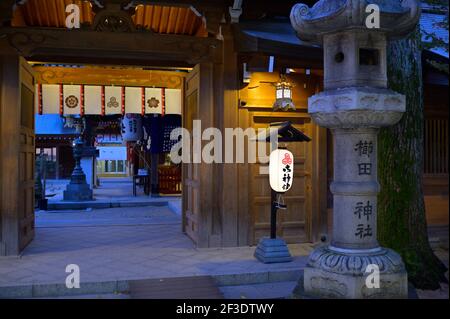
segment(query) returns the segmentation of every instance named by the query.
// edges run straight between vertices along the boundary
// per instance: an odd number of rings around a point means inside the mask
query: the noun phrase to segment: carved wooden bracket
[[[139,61],[147,61],[151,59],[159,61],[178,61],[194,65],[203,61],[222,62],[221,49],[222,42],[215,39],[175,35],[162,35],[147,32],[143,33],[137,32],[132,33],[106,32],[100,35],[97,31],[83,30],[74,30],[39,28],[20,28],[8,27],[0,29],[0,38],[5,37],[10,46],[16,49],[19,54],[27,58],[40,57],[44,56],[48,59],[64,57],[111,59],[129,59]]]
[[[95,16],[94,23],[93,21],[92,29],[96,31],[123,32],[134,32],[135,28],[131,15],[126,11],[122,10],[122,5],[119,3],[115,3],[107,2],[105,4],[105,8],[100,10]]]

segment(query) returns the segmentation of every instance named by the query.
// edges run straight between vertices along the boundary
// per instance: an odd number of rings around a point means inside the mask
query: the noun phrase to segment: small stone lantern
[[[407,298],[407,275],[403,261],[397,253],[389,249],[380,247],[377,241],[377,196],[379,189],[377,178],[377,134],[380,127],[393,125],[400,120],[405,110],[405,96],[387,89],[387,67],[386,46],[389,39],[395,37],[399,38],[414,30],[421,14],[418,0],[399,1],[372,0],[368,2],[364,0],[320,0],[311,8],[303,4],[294,5],[291,12],[291,23],[300,39],[323,45],[324,57],[324,91],[311,97],[308,103],[308,112],[318,125],[329,128],[333,134],[334,154],[334,180],[330,188],[333,195],[333,231],[331,243],[315,249],[310,255],[304,273],[304,277],[296,291],[302,291],[306,295],[323,298]],[[367,22],[374,15],[378,15],[380,24],[378,28]]]

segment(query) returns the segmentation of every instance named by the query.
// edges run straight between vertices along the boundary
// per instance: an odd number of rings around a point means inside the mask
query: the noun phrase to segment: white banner
[[[142,88],[138,87],[126,87],[125,92],[125,105],[126,113],[142,114]]]
[[[102,93],[102,87],[100,86],[87,86],[87,84],[84,88],[85,106],[85,114],[88,115],[94,115],[99,114],[99,107],[100,109],[100,113],[101,115]]]
[[[105,86],[105,113],[106,115],[115,114],[122,114],[122,87]]]
[[[166,106],[165,110],[165,114],[177,114],[181,115],[182,106],[181,103],[182,103],[181,90],[177,89],[165,89],[165,104]]]
[[[64,114],[73,115],[79,115],[81,112],[82,99],[81,96],[81,85],[64,85],[63,88],[63,96]]]
[[[163,106],[164,100],[163,102],[162,89],[160,88],[146,88],[145,91],[145,105],[146,103],[145,113],[156,114],[162,114]]]
[[[94,85],[74,85],[42,84],[40,90],[41,94],[39,96],[39,88],[36,84],[35,112],[38,114],[40,109],[43,114],[48,114],[85,115],[138,114],[181,114],[182,106],[182,91],[179,89],[171,89],[136,87],[106,86]]]
[[[57,84],[53,85],[43,84],[42,87],[42,114],[59,114],[60,112],[60,85]]]

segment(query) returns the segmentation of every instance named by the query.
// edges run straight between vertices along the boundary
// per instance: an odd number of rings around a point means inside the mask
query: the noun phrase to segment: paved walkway
[[[58,227],[63,226],[68,227],[91,226],[113,226],[140,225],[163,224],[175,224],[179,225],[181,220],[181,216],[173,213],[174,210],[167,206],[162,206],[158,207],[134,207],[106,209],[96,209],[53,211],[35,211],[35,224],[37,228],[54,227]]]
[[[64,284],[67,275],[65,271],[67,264],[76,264],[80,267],[81,283],[104,281],[219,274],[240,274],[286,270],[298,270],[305,266],[306,257],[311,249],[311,245],[291,245],[290,250],[295,258],[291,263],[266,265],[259,262],[253,257],[255,247],[211,249],[196,249],[190,239],[181,232],[180,217],[167,208],[138,207],[133,209],[133,213],[140,216],[134,224],[115,226],[108,225],[103,217],[109,214],[116,215],[117,220],[130,218],[124,209],[118,208],[88,212],[56,213],[38,213],[37,218],[36,239],[26,248],[22,256],[0,258],[0,286],[12,286],[45,283],[55,283]],[[98,223],[96,226],[84,224],[88,221]],[[73,218],[85,214],[85,218]],[[145,219],[147,223],[142,223],[140,219]]]
[[[76,211],[52,211],[36,213],[36,237],[20,257],[0,257],[0,296],[5,296],[6,287],[19,286],[27,287],[42,284],[55,284],[64,285],[67,274],[65,270],[68,264],[77,264],[80,268],[81,284],[138,279],[165,278],[204,275],[211,275],[222,280],[220,288],[226,298],[275,298],[288,297],[295,285],[295,276],[305,265],[307,256],[312,249],[312,244],[289,245],[294,260],[289,263],[265,265],[259,262],[253,257],[255,247],[197,249],[188,237],[181,232],[181,217],[166,207],[142,207]],[[444,284],[439,291],[417,291],[420,298],[441,298],[448,299],[448,285]],[[448,265],[448,246],[436,247],[436,254]],[[111,295],[90,295],[109,299]]]
[[[104,178],[100,179],[100,186],[93,189],[94,201],[70,202],[63,200],[63,192],[70,180],[48,180],[46,183],[46,192],[48,200],[49,209],[67,210],[68,209],[84,209],[89,207],[94,208],[125,207],[148,206],[154,206],[171,204],[177,207],[180,206],[181,196],[167,196],[153,197],[144,194],[142,187],[137,187],[137,196],[133,196],[132,191],[132,178]]]

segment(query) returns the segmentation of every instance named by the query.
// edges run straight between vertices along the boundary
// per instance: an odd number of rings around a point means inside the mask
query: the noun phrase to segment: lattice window
[[[426,119],[425,122],[424,145],[425,149],[424,168],[424,174],[448,174],[448,153],[449,149],[448,142],[449,144],[448,135],[448,119]]]

